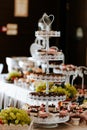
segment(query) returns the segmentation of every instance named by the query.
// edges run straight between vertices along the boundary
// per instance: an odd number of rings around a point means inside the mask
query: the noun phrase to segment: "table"
[[[30,102],[28,98],[29,92],[28,90],[21,87],[15,85],[11,83],[7,83],[2,80],[0,80],[0,109],[2,109],[2,107],[5,108],[10,105],[16,106],[17,104],[19,108],[20,106],[21,108],[21,104],[22,105],[25,103],[29,103]]]
[[[82,130],[87,130],[87,125],[83,125],[75,126],[68,123],[62,123],[57,126],[59,127],[54,128],[50,128],[50,130]],[[33,129],[31,130],[43,130],[41,129],[45,130],[49,130],[48,128],[43,128],[33,127]]]

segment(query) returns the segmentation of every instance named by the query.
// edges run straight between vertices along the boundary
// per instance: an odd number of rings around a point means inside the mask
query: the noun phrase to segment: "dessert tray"
[[[42,60],[46,60],[44,61],[49,60],[47,61],[52,60],[63,60],[64,59],[64,55],[63,54],[59,54],[49,55],[44,54],[46,55],[36,55],[36,59],[38,59],[42,61]]]
[[[62,74],[63,73],[65,75],[69,74],[70,75],[75,75],[77,72],[77,66],[71,65],[73,64],[68,65],[62,64],[64,65],[60,65],[60,66],[53,69],[53,72],[56,74],[60,74],[58,73]],[[80,74],[80,71],[79,72]]]
[[[35,117],[32,119],[34,119],[34,123],[43,124],[47,125],[45,124],[49,125],[59,123],[63,123],[69,120],[69,115],[64,116],[66,117],[60,117],[58,116],[54,117],[56,116],[52,117],[45,118],[41,118],[37,117],[39,118]]]
[[[44,74],[46,73],[40,74],[35,74],[33,73],[29,75],[28,78],[36,80],[40,80],[38,81],[42,80],[51,81],[52,83],[52,81],[61,83],[65,81],[66,78],[65,75],[61,74],[60,75],[56,74]]]
[[[35,36],[41,39],[45,38],[46,37],[59,37],[60,35],[60,31],[36,31],[35,34]]]
[[[48,49],[40,49],[36,50],[35,55],[36,58],[40,60],[54,61],[56,60],[57,61],[62,60],[63,61],[64,60],[64,56],[63,52],[56,47],[57,46],[53,46],[51,47],[47,50]],[[48,43],[47,42],[47,44],[48,44]],[[46,46],[47,46],[47,45],[46,44]]]
[[[51,94],[45,94],[47,93],[43,94],[43,93],[32,92],[28,94],[30,95],[28,97],[31,99],[38,100],[45,101],[49,100],[47,101],[65,101],[66,99],[66,95],[60,95],[53,93],[55,94],[51,93],[53,94],[49,93]]]
[[[46,65],[46,71],[45,73],[43,72],[36,73],[34,72],[29,75],[28,78],[35,81],[46,81],[46,90],[44,94],[40,92],[38,93],[34,91],[29,93],[28,98],[34,100],[39,102],[37,103],[44,102],[45,100],[46,107],[45,105],[44,113],[42,110],[41,112],[46,114],[45,115],[45,116],[44,117],[39,115],[40,116],[31,116],[34,121],[34,123],[42,126],[43,128],[43,124],[46,128],[52,128],[57,126],[59,124],[57,123],[62,123],[67,121],[69,120],[69,116],[68,114],[62,115],[57,115],[60,113],[54,114],[50,113],[48,109],[48,105],[50,101],[55,102],[65,101],[66,100],[66,96],[65,94],[57,95],[59,94],[55,92],[55,94],[49,92],[49,82],[57,82],[59,85],[65,82],[66,80],[66,75],[62,73],[51,73],[49,72],[50,64],[50,60],[51,62],[53,61],[59,63],[58,65],[64,63],[64,55],[62,51],[60,50],[55,46],[49,47],[49,38],[54,37],[60,37],[60,31],[55,31],[51,29],[51,26],[54,20],[54,15],[50,15],[44,14],[41,19],[39,25],[41,29],[41,30],[36,31],[35,34],[36,38],[35,45],[33,44],[33,45],[37,47],[35,48],[33,46],[33,50],[32,47],[30,48],[31,54],[36,60],[41,62],[42,65]],[[56,65],[53,66],[57,66],[57,63]],[[34,54],[32,53],[33,51],[34,53]],[[48,113],[48,116],[46,116],[47,115]],[[36,113],[37,115],[37,112]],[[37,44],[37,46],[36,45]],[[46,113],[45,112],[46,111]]]

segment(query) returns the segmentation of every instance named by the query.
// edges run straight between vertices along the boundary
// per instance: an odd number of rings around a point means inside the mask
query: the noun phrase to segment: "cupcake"
[[[55,105],[53,104],[51,105],[49,105],[48,108],[49,112],[52,111],[56,110],[55,109]]]
[[[67,110],[61,110],[59,114],[60,117],[65,117],[67,114]]]
[[[48,113],[44,111],[39,111],[39,114],[38,114],[40,118],[47,118],[48,117]]]
[[[30,111],[30,116],[34,116],[37,117],[38,115],[38,110],[34,108],[33,107]]]

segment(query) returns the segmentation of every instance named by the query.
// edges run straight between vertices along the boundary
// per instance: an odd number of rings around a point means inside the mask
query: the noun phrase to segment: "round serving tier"
[[[77,70],[60,70],[56,68],[54,68],[53,71],[53,73],[58,74],[62,74],[63,73],[64,75],[68,75],[66,74],[71,75],[75,75],[76,71]]]
[[[45,101],[65,101],[66,99],[66,95],[61,95],[63,94],[59,95],[55,93],[53,94],[54,93],[45,94],[47,93],[43,94],[43,93],[32,92],[28,94],[30,95],[28,97],[31,99]]]
[[[35,123],[47,125],[56,124],[57,123],[61,123],[65,122],[69,120],[69,115],[63,117],[55,116],[50,117],[46,118],[34,117],[33,116],[34,122]]]
[[[40,80],[38,81],[42,80],[52,82],[56,82],[60,83],[65,82],[66,78],[66,76],[62,74],[48,74],[42,73],[44,74],[38,73],[40,74],[36,73],[32,73],[27,77],[32,80],[32,79],[35,80]]]
[[[47,61],[54,60],[64,60],[64,55],[60,53],[60,54],[49,55],[43,54],[45,55],[38,54],[37,56],[37,54],[33,57],[38,60],[43,61],[44,60],[45,61],[49,60]]]
[[[60,37],[60,31],[47,31],[43,30],[45,31],[42,30],[41,31],[37,31],[35,32],[35,36],[41,39],[43,39],[47,37]]]
[[[49,68],[56,68],[60,66],[58,63],[58,65],[56,64],[49,64]],[[42,69],[45,68],[47,68],[47,64],[46,63],[42,63]],[[62,72],[64,71],[60,71],[60,74],[64,73]],[[62,64],[61,62],[60,64]],[[53,73],[54,73],[54,72],[53,71]]]

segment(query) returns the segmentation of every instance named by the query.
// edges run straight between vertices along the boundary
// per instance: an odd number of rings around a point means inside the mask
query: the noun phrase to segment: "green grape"
[[[3,120],[3,122],[4,124],[8,124],[8,121],[7,120]]]
[[[8,117],[8,114],[6,113],[3,115],[6,117]]]
[[[55,84],[53,82],[49,82],[49,86],[50,88]]]
[[[41,92],[42,91],[42,87],[40,86],[38,86],[35,88],[36,92]]]
[[[21,122],[22,125],[26,124],[24,123],[26,122]]]
[[[0,119],[3,120],[5,120],[5,117],[1,115],[0,114]]]
[[[57,88],[58,90],[57,86],[52,86],[50,90],[50,92],[57,92]]]
[[[37,86],[36,88],[36,92],[42,92],[47,88],[44,86]]]
[[[21,116],[21,113],[17,112],[16,115],[16,117],[19,121],[22,117]]]
[[[65,89],[69,92],[70,96],[68,97],[72,98],[76,96],[75,95],[77,94],[77,91],[75,87],[68,83],[66,84],[65,85]]]
[[[57,90],[58,94],[65,94],[66,92],[66,90],[64,88],[60,87],[58,87]]]
[[[3,123],[11,124],[9,123],[18,124],[23,124],[21,125],[25,124],[28,124],[29,125],[31,121],[31,118],[30,118],[25,110],[17,109],[19,108],[10,107],[7,109],[5,109],[0,112],[0,119],[2,119]]]
[[[11,115],[12,119],[16,119],[16,117],[13,112],[10,112],[10,117]]]
[[[19,120],[15,120],[15,124],[18,124],[19,122]]]
[[[34,84],[36,92],[42,92],[46,90],[46,82],[44,81],[38,81],[40,82],[35,82]],[[52,87],[54,83],[53,82],[49,82],[49,89]]]

